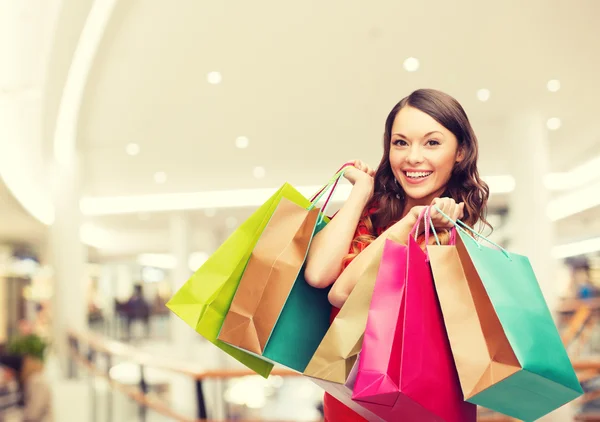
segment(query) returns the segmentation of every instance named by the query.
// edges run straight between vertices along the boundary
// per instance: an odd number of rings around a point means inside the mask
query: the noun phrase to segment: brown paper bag
[[[283,197],[253,251],[247,265],[221,329],[218,339],[227,343],[257,354],[262,354],[305,259],[319,213],[318,207],[308,210]]]
[[[366,327],[369,308],[382,255],[384,242],[378,249],[374,258],[362,275],[324,337],[304,372],[305,376],[344,385],[361,349],[364,334]],[[331,391],[325,390],[335,396]]]
[[[447,332],[465,400],[469,399],[484,390],[521,370],[519,362],[506,336],[481,280],[460,237],[457,236],[456,246],[427,246],[430,262]]]

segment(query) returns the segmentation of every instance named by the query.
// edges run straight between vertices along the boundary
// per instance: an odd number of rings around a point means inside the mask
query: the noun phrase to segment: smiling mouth
[[[425,172],[403,172],[407,178],[415,180],[418,180],[423,179],[429,176],[434,172],[430,171],[427,171]]]

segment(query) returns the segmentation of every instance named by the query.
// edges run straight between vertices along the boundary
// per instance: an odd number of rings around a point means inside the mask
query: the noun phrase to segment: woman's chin
[[[415,200],[420,200],[425,199],[429,197],[434,194],[434,190],[433,192],[430,188],[424,187],[414,187],[410,186],[406,188],[405,189],[405,193],[408,198]]]

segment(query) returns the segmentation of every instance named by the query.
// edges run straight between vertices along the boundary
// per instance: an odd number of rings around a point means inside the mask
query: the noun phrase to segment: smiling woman
[[[314,239],[308,255],[305,277],[309,284],[323,288],[333,284],[328,298],[334,307],[332,319],[345,302],[360,276],[374,258],[379,246],[392,233],[399,239],[406,239],[424,207],[435,204],[453,220],[460,219],[472,226],[478,221],[486,223],[485,216],[489,188],[480,178],[477,167],[478,151],[477,139],[462,106],[452,97],[439,91],[424,89],[414,92],[396,105],[385,120],[384,153],[376,172],[357,159],[344,175],[354,185],[350,195],[335,217]],[[331,396],[326,394],[324,404],[325,421],[360,421],[365,420]],[[436,210],[432,210],[431,215],[435,229],[449,229],[453,224]]]

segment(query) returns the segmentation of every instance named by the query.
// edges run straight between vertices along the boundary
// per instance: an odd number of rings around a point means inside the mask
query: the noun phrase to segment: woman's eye
[[[393,145],[400,146],[404,146],[408,145],[407,142],[401,139],[398,139],[393,142],[395,144]]]
[[[431,146],[435,146],[440,145],[439,141],[435,140],[431,139],[433,140],[428,140],[427,144]]]

